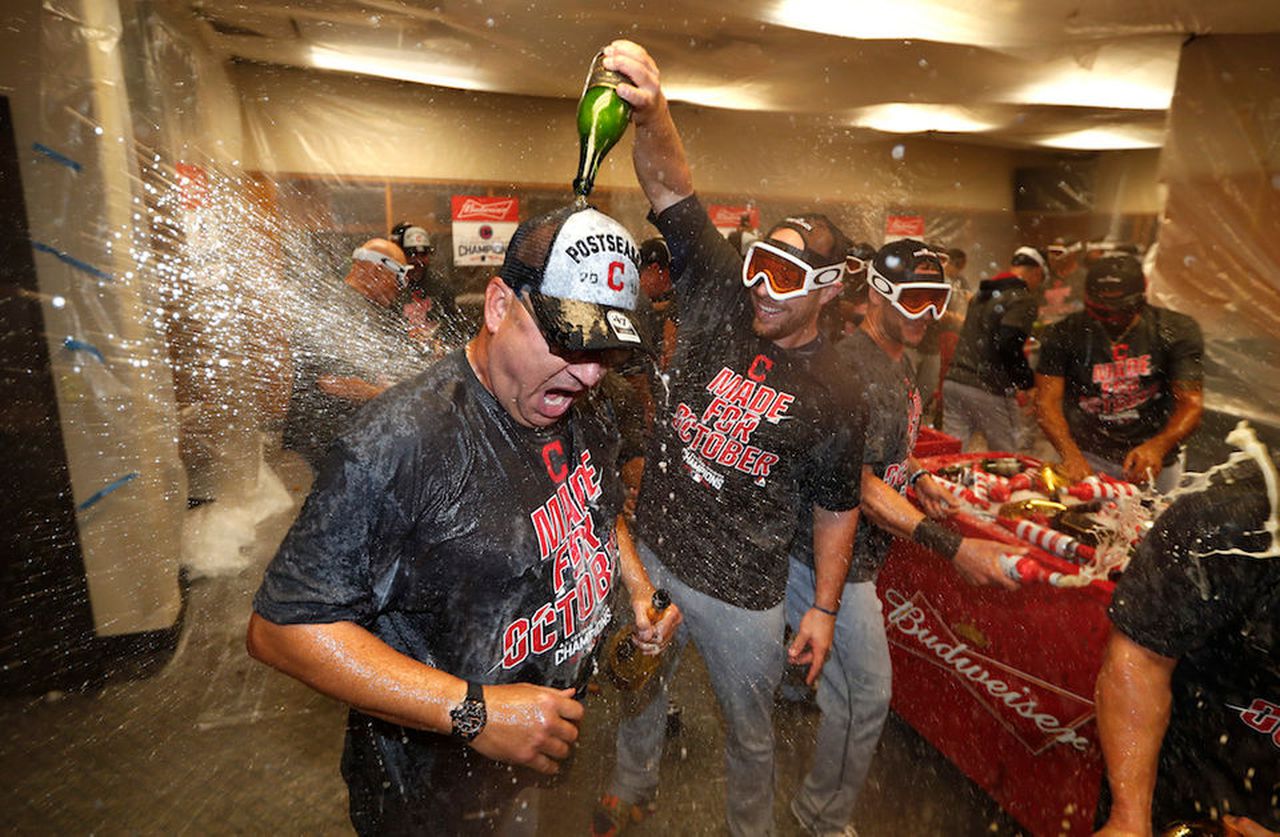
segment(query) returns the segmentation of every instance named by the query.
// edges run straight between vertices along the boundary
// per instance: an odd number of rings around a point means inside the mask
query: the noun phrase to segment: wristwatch
[[[462,702],[450,710],[452,725],[451,735],[465,742],[470,742],[482,731],[487,721],[487,715],[482,686],[477,683],[468,681],[467,696]]]

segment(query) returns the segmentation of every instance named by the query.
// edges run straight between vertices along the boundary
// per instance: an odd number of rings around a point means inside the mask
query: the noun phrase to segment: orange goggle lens
[[[803,289],[808,271],[794,262],[763,248],[757,247],[752,249],[744,273],[748,285],[754,285],[761,275],[772,290],[780,294],[793,293]]]

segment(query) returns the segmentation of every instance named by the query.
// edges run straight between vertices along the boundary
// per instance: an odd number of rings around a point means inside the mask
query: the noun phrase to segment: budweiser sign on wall
[[[464,266],[487,265],[497,266],[503,263],[507,244],[518,226],[519,214],[518,197],[489,197],[462,195],[453,195],[452,202],[453,259],[455,265]]]

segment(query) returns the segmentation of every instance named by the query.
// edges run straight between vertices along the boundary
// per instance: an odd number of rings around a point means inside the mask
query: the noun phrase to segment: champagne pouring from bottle
[[[573,182],[576,205],[585,207],[601,163],[605,156],[624,134],[631,115],[631,106],[617,93],[617,85],[631,82],[624,74],[604,67],[604,52],[600,51],[594,58],[591,64],[577,110],[577,124],[580,141],[580,155],[577,175]]]

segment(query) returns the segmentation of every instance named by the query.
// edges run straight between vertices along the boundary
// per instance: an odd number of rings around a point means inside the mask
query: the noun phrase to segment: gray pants
[[[1015,399],[949,380],[944,381],[942,390],[944,408],[943,431],[960,439],[967,451],[973,434],[980,431],[986,440],[988,451],[1021,452],[1025,443],[1025,421]]]
[[[1155,485],[1156,490],[1163,494],[1167,494],[1178,486],[1183,472],[1183,464],[1181,458],[1172,464],[1164,467],[1156,478]],[[1088,452],[1082,451],[1085,460],[1094,471],[1105,473],[1111,476],[1123,479],[1124,474],[1123,464],[1104,459]]]
[[[617,740],[617,759],[609,790],[625,802],[642,803],[653,798],[657,790],[668,703],[668,682],[676,672],[681,650],[691,638],[704,660],[726,727],[727,826],[732,835],[765,835],[773,833],[774,736],[772,722],[773,697],[782,675],[784,664],[783,629],[783,603],[762,612],[736,607],[685,585],[674,576],[642,542],[635,543],[653,585],[666,589],[683,614],[683,622],[675,641],[666,652],[661,676],[653,678],[644,691],[624,698]]]
[[[892,673],[881,604],[873,582],[846,583],[836,621],[833,647],[820,676],[816,699],[823,714],[817,733],[812,766],[796,796],[794,806],[798,815],[817,833],[841,832],[848,824],[871,763],[889,709]],[[787,622],[795,629],[813,602],[816,580],[814,570],[795,559],[791,560],[786,602]]]

